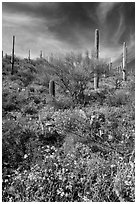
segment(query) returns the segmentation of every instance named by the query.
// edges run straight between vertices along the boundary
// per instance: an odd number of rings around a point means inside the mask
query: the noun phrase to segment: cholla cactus
[[[53,97],[55,97],[55,84],[54,80],[51,80],[49,83],[49,94]]]
[[[127,47],[125,41],[123,44],[123,80],[126,81],[127,79],[126,73],[127,69]]]

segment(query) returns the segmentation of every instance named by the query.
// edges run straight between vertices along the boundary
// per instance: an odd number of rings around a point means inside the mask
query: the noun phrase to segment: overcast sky
[[[111,58],[113,61],[120,57],[122,53],[122,47],[124,40],[127,44],[128,50],[128,60],[134,59],[135,49],[135,3],[105,2],[107,3],[83,2],[63,2],[59,3],[49,2],[30,2],[4,2],[2,5],[2,48],[4,52],[10,54],[12,46],[12,36],[16,35],[15,53],[17,56],[28,57],[28,50],[31,49],[31,57],[38,57],[42,49],[45,57],[53,53],[64,53],[72,51],[79,52],[83,52],[87,50],[93,50],[94,46],[94,37],[95,29],[98,28],[100,32],[100,58]]]

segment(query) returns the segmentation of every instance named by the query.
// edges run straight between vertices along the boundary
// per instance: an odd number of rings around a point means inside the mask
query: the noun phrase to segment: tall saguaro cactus
[[[99,31],[97,28],[95,31],[95,55],[97,61],[99,57]],[[97,70],[97,64],[94,71],[94,89],[96,90],[99,86],[99,76]]]
[[[127,47],[125,41],[123,44],[123,71],[122,69],[123,73],[123,80],[126,81],[127,79],[127,72],[126,74],[127,70]]]
[[[14,52],[15,40],[15,36],[13,36],[13,45],[12,50],[11,63],[11,73],[13,76],[14,72]]]
[[[55,97],[55,84],[54,80],[50,80],[49,85],[49,94],[53,97]]]
[[[100,58],[99,57],[99,30],[97,28],[95,31],[95,49],[96,59]]]

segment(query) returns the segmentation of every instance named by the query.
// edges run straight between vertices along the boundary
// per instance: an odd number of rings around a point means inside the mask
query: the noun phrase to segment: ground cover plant
[[[2,198],[4,202],[33,202],[77,202],[81,201],[104,202],[119,202],[135,201],[135,96],[135,82],[134,75],[129,73],[125,82],[119,80],[114,70],[107,77],[103,77],[104,70],[107,70],[103,61],[98,66],[98,71],[100,75],[100,88],[95,92],[93,88],[93,72],[95,61],[87,56],[70,54],[61,59],[52,59],[52,64],[43,59],[29,60],[16,58],[15,64],[16,70],[13,76],[10,73],[10,57],[3,58],[3,67],[2,117]],[[55,80],[55,98],[49,90],[49,84],[50,80]]]

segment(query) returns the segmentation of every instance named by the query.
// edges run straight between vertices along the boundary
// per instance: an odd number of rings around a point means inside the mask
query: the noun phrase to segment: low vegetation
[[[2,139],[2,196],[3,202],[43,202],[82,202],[86,201],[99,202],[131,202],[135,201],[135,82],[134,75],[129,73],[127,77],[127,81],[122,81],[122,75],[117,77],[115,70],[108,71],[104,61],[98,64],[98,72],[100,76],[99,89],[94,92],[93,83],[93,71],[96,62],[87,55],[83,58],[81,54],[77,55],[71,54],[62,59],[52,59],[52,63],[43,59],[31,60],[15,58],[15,74],[11,75],[10,57],[3,58],[2,67],[3,78],[2,107],[2,130],[3,134]],[[49,91],[49,84],[50,80],[55,80],[55,98]],[[103,72],[108,73],[103,78]]]

